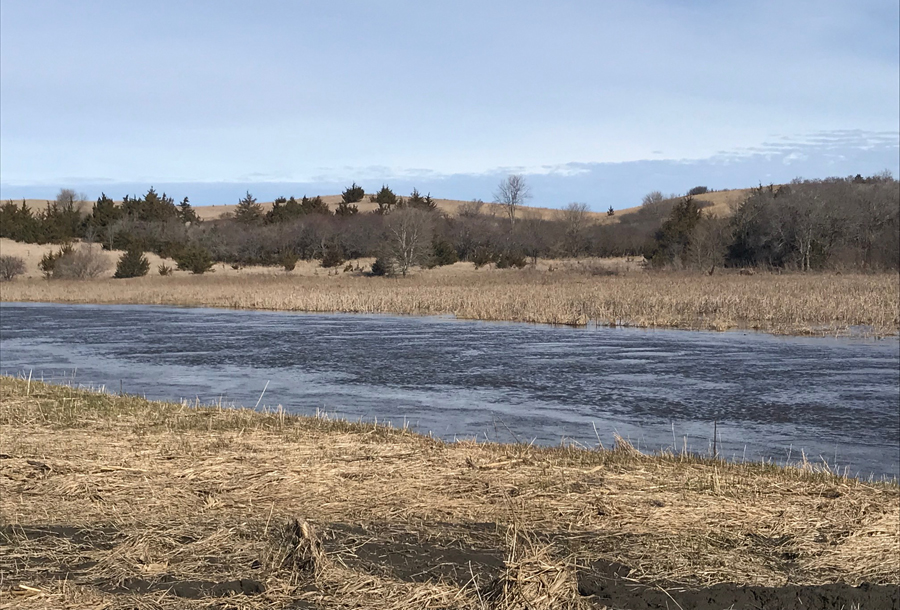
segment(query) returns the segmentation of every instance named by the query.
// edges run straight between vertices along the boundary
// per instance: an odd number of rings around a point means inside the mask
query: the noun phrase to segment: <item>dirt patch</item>
[[[128,578],[118,587],[99,586],[101,590],[119,594],[140,594],[164,592],[173,596],[189,599],[201,599],[211,597],[225,597],[233,595],[257,595],[265,592],[265,585],[257,580],[249,579],[240,579],[221,582],[217,582],[198,580],[178,580],[170,576],[164,576],[155,580],[149,580],[138,578]]]
[[[400,531],[335,524],[329,527],[330,539],[325,543],[326,550],[347,565],[367,573],[395,578],[407,582],[427,582],[441,580],[461,585],[474,582],[478,586],[483,586],[495,579],[504,568],[504,550],[500,546],[485,548],[473,546],[468,532],[489,531],[495,524],[475,524],[465,532],[455,531],[443,525],[434,526],[425,531]]]
[[[722,584],[700,589],[680,589],[649,586],[609,574],[609,566],[600,564],[597,570],[587,570],[578,572],[578,588],[581,595],[590,597],[592,602],[599,607],[627,608],[631,610],[669,610],[674,607],[697,610],[781,610],[785,608],[802,608],[806,610],[845,610],[849,608],[874,608],[900,610],[900,588],[896,585],[879,585],[863,584],[857,587],[843,584],[830,584],[814,586],[759,587]]]
[[[36,541],[44,539],[65,539],[70,543],[78,546],[98,550],[107,550],[113,547],[119,534],[118,530],[111,528],[85,528],[63,525],[0,525],[0,546],[7,546],[26,541]]]

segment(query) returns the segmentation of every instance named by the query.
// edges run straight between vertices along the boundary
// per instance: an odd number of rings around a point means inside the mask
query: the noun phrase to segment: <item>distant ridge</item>
[[[731,214],[733,205],[739,204],[753,190],[748,188],[710,192],[695,196],[696,200],[710,202],[704,210],[717,216],[727,216]],[[502,205],[488,202],[481,203],[470,201],[447,199],[435,199],[438,209],[450,216],[456,216],[466,209],[488,215],[504,216],[506,212]],[[231,213],[237,208],[237,204],[195,206],[194,210],[202,220],[214,220]],[[548,220],[560,216],[564,210],[543,207],[521,206],[519,213],[522,218],[537,218]],[[592,211],[587,214],[592,220],[605,223],[617,223],[621,216],[635,213],[641,209],[639,205],[628,208],[616,210],[614,216],[608,216],[605,211]],[[43,199],[25,199],[26,205],[35,212],[42,211],[52,201]],[[373,212],[378,205],[370,201],[368,193],[363,200],[356,203],[361,213]],[[341,195],[326,195],[321,197],[333,212],[341,200]],[[79,210],[83,213],[89,213],[93,205],[93,201],[79,202]],[[264,211],[270,210],[274,202],[260,202]],[[21,203],[21,199],[11,199],[14,203]]]

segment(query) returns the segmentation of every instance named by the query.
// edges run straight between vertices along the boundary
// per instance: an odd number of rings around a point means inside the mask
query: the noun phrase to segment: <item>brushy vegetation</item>
[[[0,255],[0,281],[9,281],[14,279],[18,276],[24,274],[26,269],[25,261],[19,257],[4,255]]]
[[[587,608],[588,600],[580,594],[584,577],[601,564],[628,575],[628,586],[649,592],[728,583],[763,585],[843,583],[896,583],[900,567],[900,490],[895,483],[868,483],[839,476],[806,462],[785,468],[767,464],[740,464],[672,452],[648,457],[621,440],[610,450],[441,441],[382,425],[288,415],[280,409],[266,412],[154,402],[5,377],[0,378],[0,469],[0,573],[0,597],[19,607],[196,608],[214,602],[244,608],[283,607],[501,610],[512,608]]]
[[[58,250],[49,252],[43,256],[39,264],[40,269],[48,279],[57,279],[80,280],[96,279],[107,272],[111,266],[108,256],[99,247],[92,244],[83,244],[77,247],[72,244],[64,244]]]
[[[706,187],[695,187],[684,197],[653,192],[646,196],[638,213],[615,215],[615,222],[599,223],[590,216],[585,204],[571,203],[553,218],[532,217],[522,205],[529,191],[521,176],[503,182],[496,198],[506,215],[484,214],[476,201],[453,217],[442,214],[431,197],[415,191],[403,198],[384,185],[370,198],[377,206],[373,213],[360,214],[356,204],[363,199],[363,188],[355,184],[346,189],[334,211],[319,197],[279,197],[267,212],[249,192],[240,200],[232,217],[200,222],[186,198],[177,206],[172,198],[151,189],[141,197],[128,196],[118,205],[103,194],[89,210],[72,191],[65,190],[39,214],[10,201],[0,207],[0,237],[39,243],[61,243],[77,239],[99,242],[106,249],[128,250],[134,248],[177,259],[187,251],[207,250],[212,261],[230,264],[281,266],[285,252],[292,252],[299,260],[342,261],[364,257],[392,257],[391,266],[402,274],[410,265],[428,267],[449,259],[451,249],[457,259],[481,265],[519,266],[520,262],[567,257],[644,257],[657,268],[696,269],[709,272],[722,267],[794,270],[897,270],[900,266],[900,185],[889,174],[809,181],[799,180],[780,187],[760,187],[736,204],[730,217],[710,215]],[[415,214],[423,215],[415,240],[396,228]]]

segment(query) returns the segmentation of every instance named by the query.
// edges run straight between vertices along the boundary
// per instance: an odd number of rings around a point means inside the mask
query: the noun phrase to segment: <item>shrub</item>
[[[58,257],[53,265],[51,278],[56,279],[93,279],[107,272],[111,266],[109,259],[98,246],[96,249],[93,245],[83,245],[76,249],[72,248]]]
[[[161,263],[157,268],[159,275],[163,276],[167,276],[172,275],[173,269],[169,266],[163,263]]]
[[[63,245],[55,252],[51,250],[44,254],[41,259],[38,266],[43,273],[48,280],[52,276],[58,260],[64,256],[73,253],[74,249],[72,245],[67,243]]]
[[[142,251],[138,249],[131,249],[122,254],[117,264],[114,278],[121,279],[128,278],[141,277],[147,275],[150,265],[148,260]]]
[[[390,275],[392,267],[389,259],[382,256],[379,256],[373,263],[371,267],[371,275],[376,276],[381,276]]]
[[[175,260],[177,265],[178,269],[190,271],[193,274],[202,274],[211,269],[213,264],[210,252],[204,247],[197,245],[185,247]]]
[[[494,262],[494,255],[492,251],[485,247],[477,247],[474,252],[471,259],[475,266],[477,268]]]
[[[459,260],[456,250],[450,242],[446,240],[435,240],[432,245],[433,254],[432,255],[432,262],[434,266],[440,266],[451,265],[455,263]]]
[[[709,192],[708,187],[704,186],[696,186],[688,191],[687,196],[694,196],[704,194]]]
[[[342,264],[344,260],[343,252],[340,246],[336,244],[329,244],[324,249],[321,263],[322,267],[327,268],[336,267]]]
[[[283,267],[285,271],[289,272],[294,270],[297,262],[299,258],[296,253],[290,250],[283,252],[280,258],[280,263]]]
[[[515,267],[520,269],[525,267],[527,263],[525,255],[519,252],[505,251],[496,257],[496,268],[501,269]]]
[[[0,257],[0,281],[9,281],[14,279],[15,277],[24,273],[26,268],[24,260],[18,257],[4,255]]]

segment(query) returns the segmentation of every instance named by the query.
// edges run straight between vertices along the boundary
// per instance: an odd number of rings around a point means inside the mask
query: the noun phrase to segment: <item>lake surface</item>
[[[451,319],[337,314],[330,315],[138,306],[83,306],[44,304],[1,304],[0,309],[0,371],[55,381],[144,395],[150,398],[268,407],[282,406],[290,412],[310,414],[320,411],[353,420],[388,421],[447,439],[472,438],[557,444],[561,441],[610,446],[616,432],[644,450],[687,446],[690,451],[705,453],[711,449],[714,420],[718,420],[719,454],[735,460],[799,460],[803,450],[812,462],[824,459],[856,476],[899,477],[900,468],[900,343],[897,339],[867,340],[779,337],[762,334],[560,327],[466,321]]]

